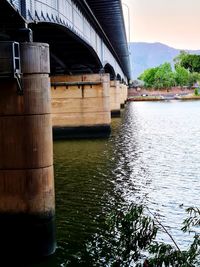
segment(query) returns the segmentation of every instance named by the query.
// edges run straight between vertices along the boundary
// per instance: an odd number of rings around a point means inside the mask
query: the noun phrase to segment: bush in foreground
[[[189,208],[185,211],[188,213],[188,218],[184,219],[182,231],[194,234],[193,235],[193,239],[188,249],[186,250],[182,250],[168,231],[160,222],[157,217],[152,214],[148,209],[141,205],[136,205],[132,204],[125,210],[111,214],[106,222],[106,228],[100,234],[96,235],[94,239],[88,248],[95,263],[93,266],[128,267],[132,266],[139,267],[187,267],[200,266],[200,236],[198,232],[200,224],[200,210],[197,208]],[[169,236],[171,240],[171,244],[168,244],[156,241],[156,236],[160,230]]]

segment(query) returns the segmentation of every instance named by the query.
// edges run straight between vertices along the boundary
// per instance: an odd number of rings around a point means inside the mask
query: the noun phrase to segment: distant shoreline
[[[152,89],[149,90],[143,89],[130,88],[128,92],[128,101],[160,101],[179,100],[183,100],[181,101],[190,100],[198,100],[200,99],[200,95],[198,96],[194,95],[194,89],[188,89],[176,87],[169,89],[162,89],[158,90]]]
[[[130,97],[126,100],[129,102],[133,101],[137,102],[142,101],[163,101],[178,100],[182,101],[193,100],[200,100],[200,96],[186,97],[181,97],[177,98],[177,97],[168,98],[153,97],[143,96],[145,97]]]

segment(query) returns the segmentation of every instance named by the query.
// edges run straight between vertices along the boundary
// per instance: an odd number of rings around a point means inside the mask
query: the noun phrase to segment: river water
[[[181,223],[186,216],[185,208],[189,206],[200,206],[200,200],[199,196],[200,186],[200,103],[196,101],[169,101],[167,102],[132,102],[127,105],[121,119],[112,119],[112,133],[109,139],[87,140],[75,140],[54,142],[54,148],[56,199],[57,235],[58,246],[57,252],[51,257],[36,266],[50,267],[81,266],[92,266],[87,250],[88,242],[103,225],[105,216],[117,207],[122,206],[126,203],[144,203],[153,212],[159,213],[159,217],[163,224],[166,225],[180,246],[187,247],[190,237],[180,232]],[[169,241],[167,236],[161,235],[160,240]]]

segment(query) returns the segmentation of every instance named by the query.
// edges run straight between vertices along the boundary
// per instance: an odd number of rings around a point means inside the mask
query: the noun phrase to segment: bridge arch
[[[72,74],[87,73],[98,73],[102,68],[102,64],[95,50],[90,45],[85,42],[77,35],[64,26],[55,23],[47,22],[38,22],[37,24],[33,23],[29,25],[33,32],[34,42],[42,42],[50,44],[51,66],[51,74],[62,73]]]
[[[47,23],[45,24],[53,23],[62,26],[81,39],[85,45],[92,47],[102,64],[104,67],[104,62],[108,62],[114,68],[115,72],[120,74],[127,82],[130,78],[130,67],[129,56],[122,12],[120,0],[115,1],[116,5],[110,10],[110,1],[98,0],[99,1],[87,0],[83,1],[73,0],[58,0],[54,1],[48,0],[22,0],[24,1],[3,0],[8,6],[9,4],[16,16],[18,15],[18,23],[14,22],[10,24],[10,19],[7,19],[9,28],[11,24],[12,24],[11,31],[16,28],[19,21],[23,20],[22,25],[26,24],[27,27],[34,24]],[[113,28],[113,24],[118,30],[119,35],[114,33]],[[74,73],[79,65],[80,64],[74,64],[73,71]],[[84,64],[79,67],[86,70],[87,66]],[[114,24],[109,18],[111,15],[114,22]],[[5,20],[4,12],[0,11]],[[56,61],[62,63],[59,59]],[[15,38],[16,42],[19,39]],[[18,27],[23,28],[24,26]]]
[[[117,74],[116,79],[121,82],[122,80],[121,75],[119,74]]]
[[[116,74],[114,68],[108,63],[107,62],[104,66],[104,69],[105,73],[109,73],[110,75],[110,80],[114,80],[116,78]]]

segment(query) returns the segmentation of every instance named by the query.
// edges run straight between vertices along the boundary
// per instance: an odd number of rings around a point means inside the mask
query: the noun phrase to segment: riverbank
[[[174,87],[176,88],[158,90],[150,89],[152,90],[130,88],[128,94],[128,101],[157,101],[176,100],[198,100],[200,99],[200,95],[196,96],[195,94],[194,96],[194,89],[188,89],[178,88]]]
[[[200,100],[200,96],[196,96],[195,95],[191,96],[186,96],[180,97],[182,96],[168,97],[151,96],[142,96],[128,97],[127,101],[129,102],[132,101],[161,101],[178,100],[184,101],[191,100]]]

